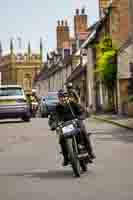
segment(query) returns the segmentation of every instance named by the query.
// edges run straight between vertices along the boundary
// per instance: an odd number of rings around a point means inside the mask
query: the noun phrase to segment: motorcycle
[[[83,172],[87,171],[87,165],[89,161],[89,159],[88,152],[87,152],[82,144],[80,144],[80,131],[81,131],[79,127],[78,129],[78,119],[75,119],[70,121],[64,122],[62,122],[58,123],[58,125],[56,129],[56,131],[59,136],[64,138],[65,140],[67,150],[69,161],[72,167],[74,173],[76,177],[80,177],[81,171],[82,168]]]

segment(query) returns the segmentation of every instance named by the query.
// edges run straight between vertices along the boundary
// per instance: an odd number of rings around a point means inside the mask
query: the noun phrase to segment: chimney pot
[[[60,21],[58,19],[57,23],[59,27],[60,25]]]
[[[81,12],[83,16],[85,13],[85,8],[82,8]]]
[[[76,9],[76,15],[79,15],[79,9]]]

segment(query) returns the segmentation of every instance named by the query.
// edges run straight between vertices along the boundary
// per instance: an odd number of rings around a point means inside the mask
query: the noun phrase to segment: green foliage
[[[96,72],[98,72],[100,76],[101,79],[106,86],[108,88],[113,89],[116,78],[117,70],[116,60],[117,50],[112,44],[112,39],[108,37],[105,37],[100,43],[97,48],[98,48],[99,52],[100,52],[97,63]]]
[[[133,101],[133,95],[129,96],[128,102],[129,101],[131,104]]]
[[[112,39],[110,37],[106,37],[99,43],[98,48],[100,48],[101,52],[103,52],[103,53],[107,51],[112,50]]]

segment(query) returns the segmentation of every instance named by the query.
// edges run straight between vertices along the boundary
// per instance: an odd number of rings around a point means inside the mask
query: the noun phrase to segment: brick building
[[[129,7],[130,9],[130,0],[99,0],[99,5],[100,17],[105,13],[107,13],[109,8],[109,11],[110,13],[108,22],[110,27],[110,33],[109,33],[112,38],[116,43],[119,47],[127,40],[131,29],[130,16]]]
[[[87,16],[85,13],[85,9],[81,9],[81,11],[77,8],[74,18],[74,38],[70,38],[70,32],[69,28],[68,23],[65,19],[65,21],[58,21],[57,24],[56,30],[57,46],[57,50],[52,52],[48,54],[47,59],[48,73],[46,77],[45,75],[45,81],[47,78],[48,86],[48,91],[56,91],[64,87],[64,85],[77,66],[79,65],[80,61],[80,54],[76,55],[76,53],[78,49],[86,39],[89,33],[88,27]],[[79,87],[81,87],[80,83],[83,81],[79,81]],[[41,80],[40,84],[44,82]],[[43,89],[43,85],[41,88]],[[81,75],[80,78],[81,80]]]
[[[108,3],[106,0],[106,5],[104,4],[105,0],[99,0],[100,9],[100,13],[101,15],[107,11],[108,7],[110,11],[109,20],[109,33],[116,45],[119,49],[118,58],[118,62],[117,87],[118,108],[118,113],[123,114],[130,114],[130,116],[133,112],[133,107],[128,101],[129,95],[129,91],[128,89],[131,76],[130,69],[130,63],[132,63],[133,57],[133,28],[133,4],[132,0],[112,0],[111,2],[108,0]]]

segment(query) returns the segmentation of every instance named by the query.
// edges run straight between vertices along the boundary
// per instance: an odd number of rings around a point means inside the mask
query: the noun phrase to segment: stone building
[[[107,14],[109,10],[109,22],[108,20],[109,25],[110,33],[109,33],[112,38],[116,43],[119,47],[127,40],[130,32],[130,15],[129,11],[130,5],[130,0],[99,0],[99,7],[100,17]]]
[[[48,91],[56,91],[64,87],[64,85],[67,81],[68,78],[79,63],[78,63],[80,59],[80,55],[76,56],[75,55],[77,51],[81,45],[86,39],[88,35],[88,27],[87,16],[85,13],[85,9],[81,9],[81,13],[79,9],[77,9],[74,18],[74,38],[70,38],[70,33],[68,23],[65,19],[65,21],[62,20],[57,22],[56,34],[57,42],[57,47],[55,51],[49,53],[47,57],[47,63],[48,71],[47,76],[44,76],[45,82],[47,78],[48,86]],[[42,83],[43,85],[43,81],[42,79],[39,85]],[[44,89],[44,86],[42,85],[41,89]]]
[[[86,41],[85,41],[81,47],[81,53],[83,50],[86,51],[87,59],[85,70],[86,72],[86,96],[87,105],[89,112],[98,112],[104,110],[104,105],[106,104],[107,100],[106,94],[105,93],[105,89],[98,75],[97,76],[95,72],[96,68],[96,63],[98,54],[96,46],[100,41],[108,32],[108,16],[105,16],[103,17],[91,27],[91,32],[89,36]]]
[[[87,106],[88,100],[87,102],[88,97],[87,92],[86,72],[87,56],[86,50],[82,48],[82,46],[89,36],[91,32],[91,27],[88,28],[88,17],[85,12],[85,11],[84,7],[81,11],[78,9],[76,9],[76,12],[74,18],[74,33],[75,37],[76,49],[73,53],[72,56],[72,70],[70,75],[67,79],[67,82],[72,82],[73,84],[73,85],[79,94],[81,101],[81,103],[85,106]]]
[[[133,106],[129,101],[129,94],[130,96],[129,88],[131,77],[132,79],[131,75],[133,63],[133,43],[130,37],[122,46],[119,51],[118,56],[118,73],[117,78],[118,96],[118,113],[120,114],[133,115]],[[133,93],[132,94],[133,96]]]
[[[79,65],[74,64],[72,73],[68,79],[68,81],[73,81],[74,84],[79,86],[79,89],[83,91],[81,93],[84,97],[88,96],[85,99],[85,105],[88,105],[88,108],[94,112],[107,110],[106,106],[108,101],[108,92],[102,83],[99,77],[94,74],[98,53],[94,47],[96,43],[100,42],[104,37],[109,35],[112,39],[116,46],[122,50],[121,46],[122,47],[128,39],[132,28],[130,19],[129,8],[132,9],[129,6],[130,0],[111,0],[113,1],[107,0],[99,0],[99,7],[100,19],[97,23],[93,25],[91,30],[88,34],[86,39],[83,44],[78,47],[80,52],[77,56],[75,63],[80,61]],[[123,80],[119,81],[119,86],[118,91],[114,90],[115,103],[114,107],[114,111],[118,112],[120,94],[118,98],[118,92],[122,91],[123,88],[126,88],[126,93],[128,94],[127,80],[123,78]],[[81,61],[83,57],[81,52],[86,49],[88,57],[87,66],[81,65]],[[122,53],[120,50],[118,65],[118,72],[122,72],[121,66],[124,59],[121,57]],[[129,70],[128,66],[122,65],[125,66],[125,71]],[[128,47],[128,51],[131,51],[132,47]],[[129,79],[129,73],[127,77]],[[80,84],[84,82],[86,84]],[[78,11],[76,13],[78,16]],[[121,93],[123,97],[124,94]],[[73,58],[75,57],[73,54]],[[130,57],[131,53],[129,56]],[[78,57],[79,54],[79,59]],[[128,61],[129,62],[130,58]]]
[[[37,91],[37,93],[39,97],[44,96],[46,96],[48,92],[52,92],[57,91],[62,88],[63,88],[66,82],[67,78],[71,73],[72,69],[72,57],[70,56],[66,56],[65,55],[64,60],[60,54],[54,51],[54,52],[49,53],[47,57],[47,62],[44,64],[46,65],[38,76],[36,80],[35,81],[35,87]]]
[[[133,47],[132,43],[133,25],[133,5],[132,0],[111,0],[113,1],[107,0],[99,0],[99,8],[100,18],[108,14],[107,23],[108,21],[108,33],[119,50],[118,57],[118,61],[117,65],[118,69],[117,80],[117,94],[115,94],[116,98],[115,112],[116,111],[118,111],[118,113],[123,114],[130,114],[133,110],[131,104],[130,105],[128,101],[129,93],[128,88],[131,77],[130,76],[130,63],[132,63]]]
[[[42,96],[46,96],[49,90],[49,85],[47,84],[49,84],[47,80],[49,69],[48,71],[47,65],[45,62],[44,65],[42,69],[39,74],[35,77],[33,86],[36,90],[36,93],[39,99],[41,99]]]
[[[17,84],[21,85],[24,89],[26,93],[31,93],[34,80],[34,79],[36,76],[40,71],[43,65],[43,49],[41,40],[40,42],[40,53],[33,54],[31,51],[30,42],[28,45],[28,49],[27,53],[23,54],[18,53],[16,54],[14,53],[14,49],[13,42],[11,39],[10,44],[10,53],[7,55],[2,55],[0,58],[0,64],[1,80],[1,84]]]
[[[128,17],[129,29],[129,36],[128,38],[121,47],[118,54],[118,75],[117,79],[118,95],[118,110],[119,114],[125,114],[132,115],[133,117],[133,105],[129,100],[129,96],[132,95],[133,95],[133,91],[130,91],[129,87],[132,88],[133,88],[132,84],[131,86],[131,81],[132,77],[131,76],[133,69],[133,30],[133,1],[131,0],[129,0],[128,3],[129,7],[128,8],[129,14],[128,12],[129,19]]]

